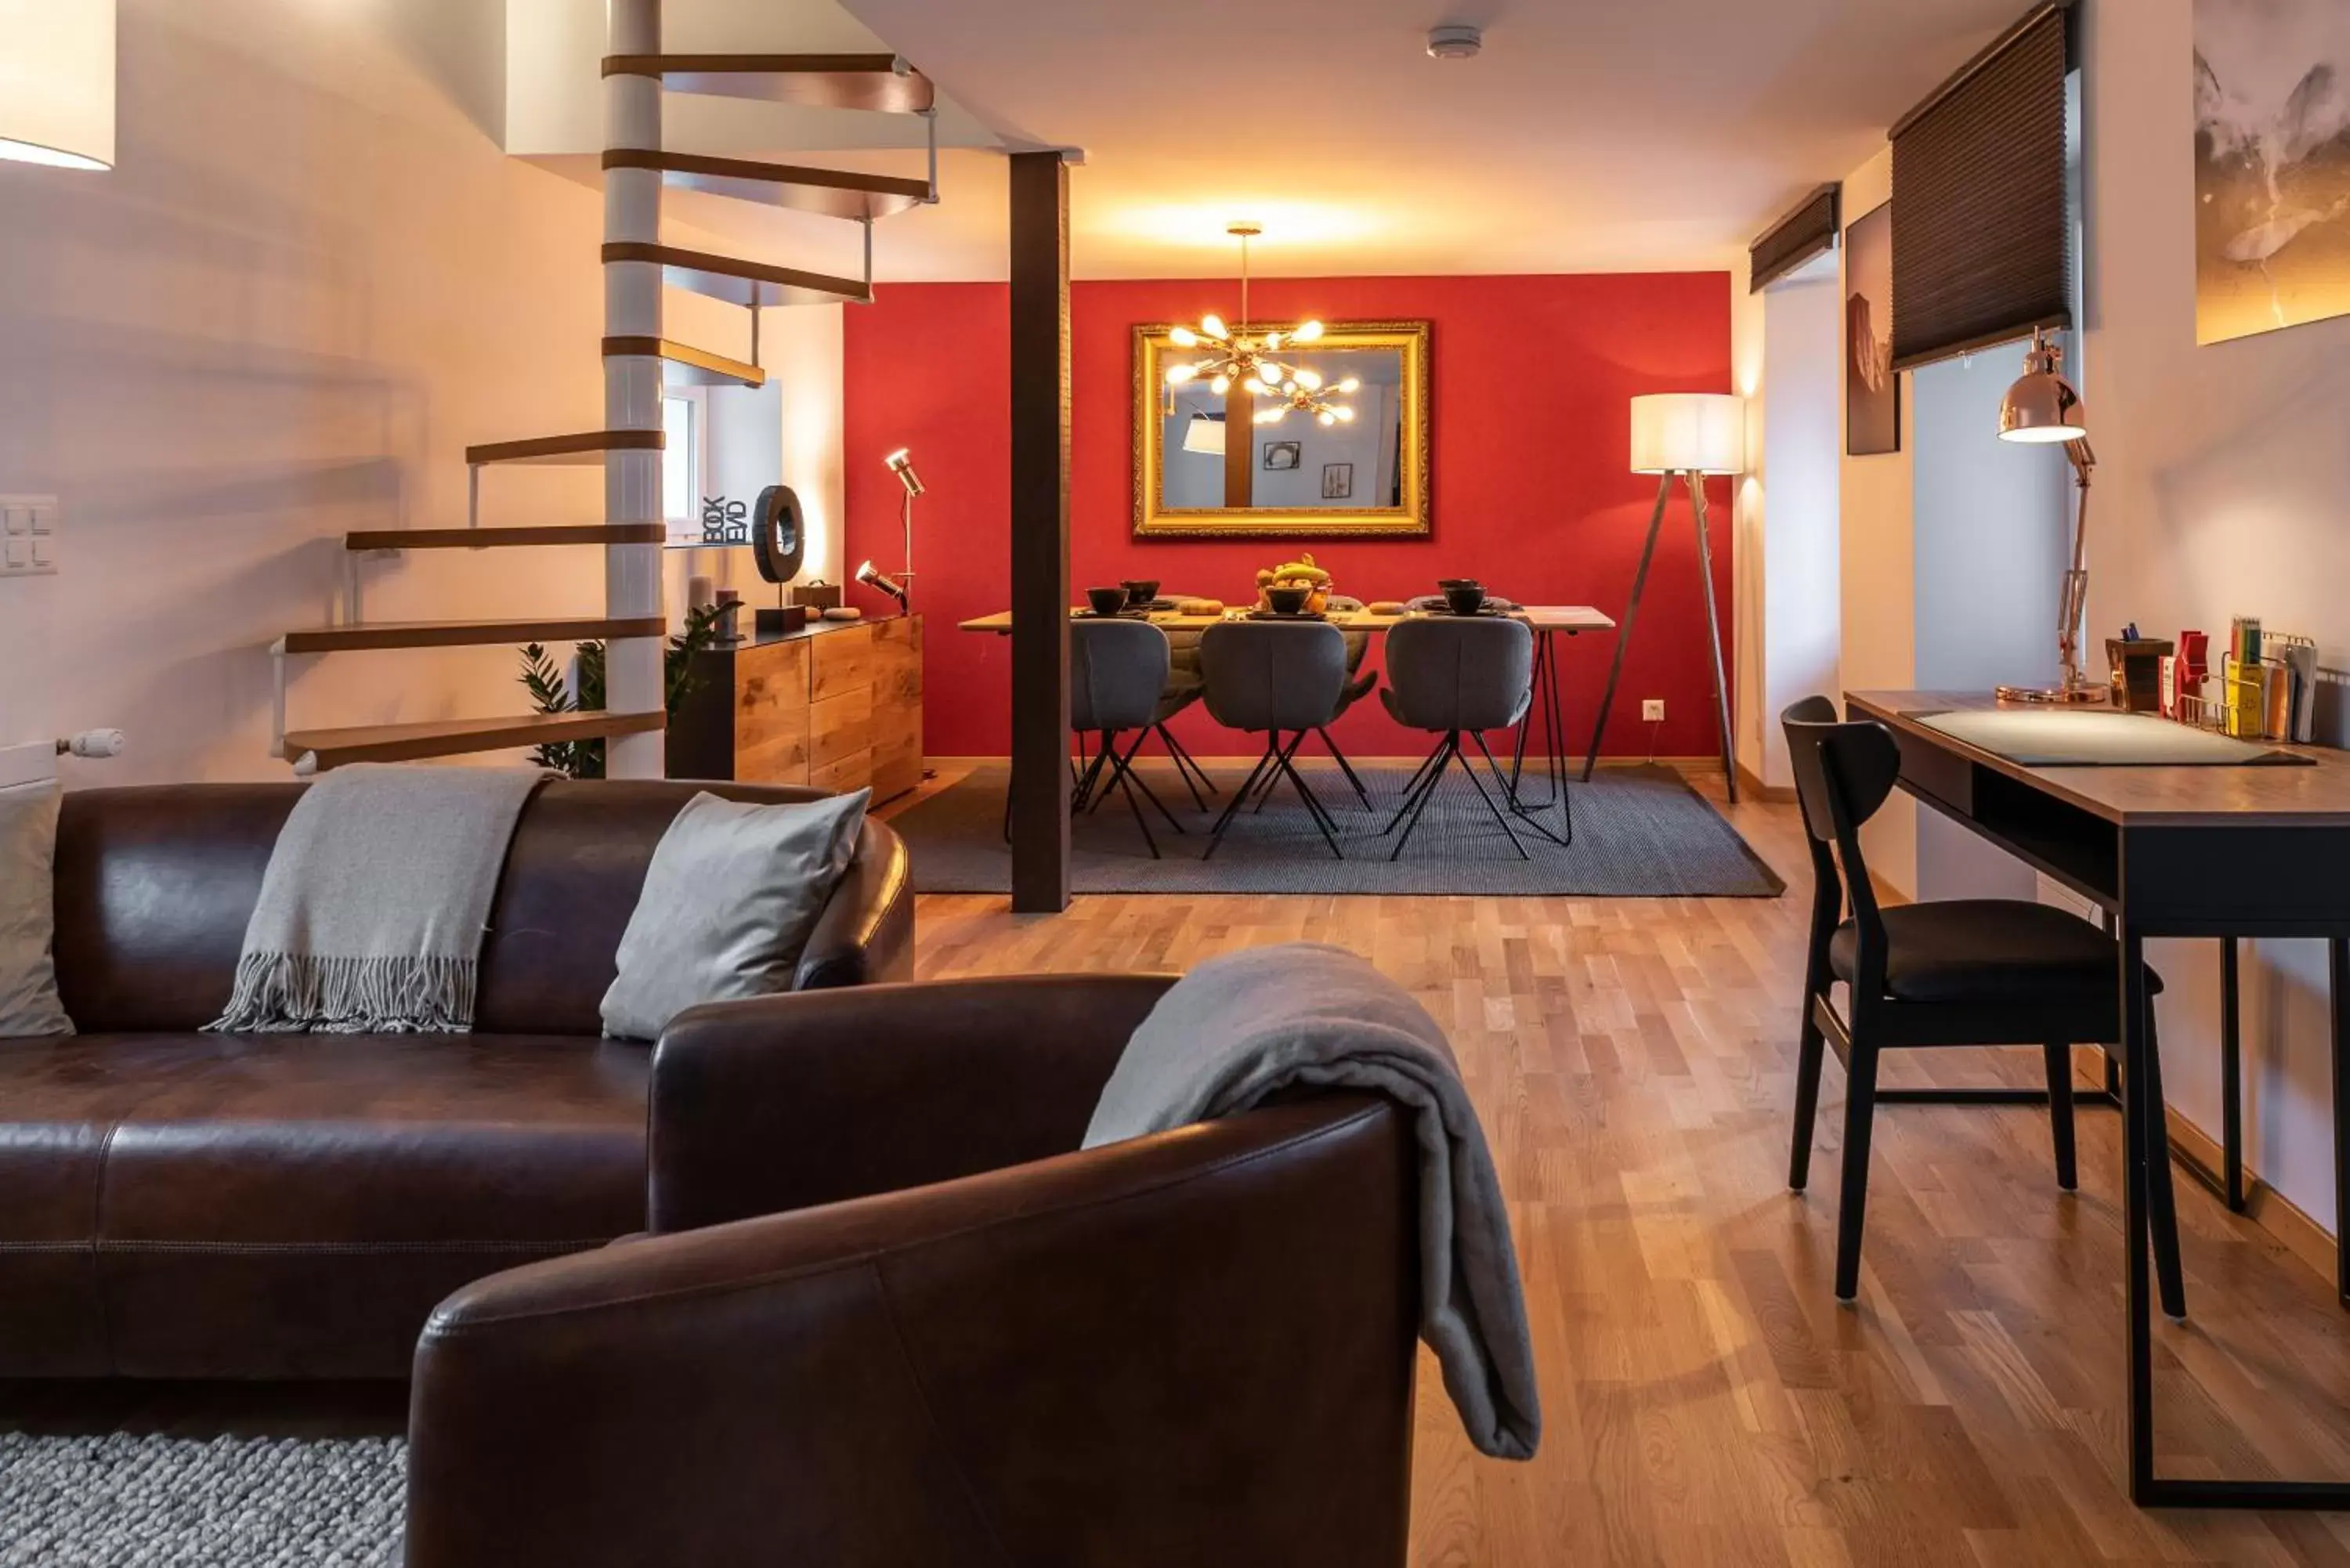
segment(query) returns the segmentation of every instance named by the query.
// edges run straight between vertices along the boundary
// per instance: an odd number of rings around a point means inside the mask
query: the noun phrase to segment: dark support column
[[[1235,382],[1225,394],[1224,505],[1229,508],[1246,508],[1253,504],[1253,463],[1256,448],[1253,396],[1245,387]]]
[[[1058,912],[1068,906],[1069,821],[1067,644],[1070,390],[1066,163],[1059,151],[1010,155],[1010,400],[1012,679],[1012,909],[1016,912]]]

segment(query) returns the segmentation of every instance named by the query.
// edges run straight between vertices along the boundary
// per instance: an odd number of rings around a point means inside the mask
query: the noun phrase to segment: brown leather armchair
[[[701,1011],[673,1024],[653,1064],[650,1210],[657,1236],[513,1271],[466,1287],[436,1311],[417,1349],[409,1459],[408,1568],[792,1563],[808,1568],[1046,1564],[1372,1568],[1405,1560],[1419,1281],[1411,1130],[1386,1100],[1335,1093],[1079,1153],[1082,1133],[1121,1047],[1169,979],[1114,974],[892,985]]]
[[[685,783],[552,783],[533,795],[512,837],[484,944],[475,1033],[447,1035],[206,1034],[198,1031],[224,1009],[265,867],[302,784],[186,785],[69,792],[62,805],[56,876],[59,989],[78,1035],[0,1041],[0,1376],[405,1377],[419,1331],[434,1305],[463,1282],[518,1263],[598,1246],[643,1227],[649,1047],[600,1039],[599,1002],[654,846],[681,804],[702,786],[738,799],[806,799],[821,792]],[[887,826],[868,822],[850,871],[825,909],[795,980],[802,990],[851,985],[911,972],[913,904],[904,846]]]

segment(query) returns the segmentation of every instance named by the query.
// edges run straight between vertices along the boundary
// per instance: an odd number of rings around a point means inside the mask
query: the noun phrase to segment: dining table
[[[1532,692],[1526,714],[1517,727],[1507,793],[1513,808],[1523,813],[1542,810],[1565,798],[1567,774],[1561,681],[1557,672],[1555,638],[1615,629],[1617,622],[1594,607],[1580,605],[1527,606],[1497,612],[1528,626],[1534,635],[1535,653]],[[1126,618],[1144,618],[1166,630],[1201,630],[1228,620],[1269,617],[1270,613],[1235,606],[1213,614],[1184,613],[1172,607],[1121,612]],[[1409,619],[1448,617],[1451,612],[1440,609],[1376,613],[1366,610],[1334,610],[1311,618],[1347,629],[1379,634]],[[1525,801],[1520,790],[1530,731],[1537,715],[1544,721],[1546,767],[1552,794],[1542,801]],[[957,628],[964,632],[1009,636],[1013,628],[1013,614],[1006,610],[962,620]],[[1071,620],[1099,618],[1089,607],[1071,607]]]

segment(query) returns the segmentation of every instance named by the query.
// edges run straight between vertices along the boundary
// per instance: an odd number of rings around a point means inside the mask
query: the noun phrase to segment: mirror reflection
[[[1310,344],[1290,341],[1280,348],[1280,361],[1313,395],[1289,397],[1232,381],[1220,390],[1204,372],[1191,375],[1204,347],[1171,327],[1136,328],[1136,535],[1320,535],[1427,533],[1428,324],[1411,322],[1335,325]]]
[[[1168,458],[1161,476],[1160,505],[1167,510],[1266,507],[1354,511],[1402,506],[1403,350],[1377,348],[1356,350],[1292,350],[1287,361],[1320,374],[1334,410],[1326,419],[1291,409],[1236,387],[1222,395],[1195,381],[1173,389],[1172,411],[1165,414],[1160,441]],[[1235,462],[1231,438],[1238,430],[1249,447]]]

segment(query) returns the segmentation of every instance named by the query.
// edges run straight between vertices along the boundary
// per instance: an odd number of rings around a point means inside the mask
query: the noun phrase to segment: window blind
[[[1758,292],[1835,244],[1839,229],[1840,185],[1832,182],[1820,187],[1750,244],[1751,292]]]
[[[2034,9],[1892,129],[1894,365],[1900,370],[2028,335],[2035,328],[2071,326],[2072,264],[2066,194],[2066,78],[2071,67],[2072,0],[2054,0]]]

